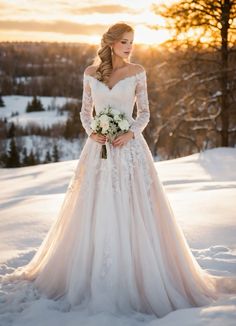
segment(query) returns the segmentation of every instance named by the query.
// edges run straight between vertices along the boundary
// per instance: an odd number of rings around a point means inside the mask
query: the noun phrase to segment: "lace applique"
[[[126,146],[124,147],[125,155],[125,161],[128,162],[127,167],[127,179],[131,183],[127,185],[131,188],[131,184],[132,180],[136,177],[135,175],[135,171],[136,169],[141,170],[146,186],[147,191],[149,192],[151,183],[152,183],[152,179],[150,175],[147,157],[143,147],[141,143],[141,139],[134,139],[130,141],[130,146]]]
[[[84,74],[83,83],[83,84],[82,105],[80,115],[81,122],[85,130],[89,137],[91,135],[93,131],[91,127],[90,126],[93,116],[93,101],[91,93],[91,88],[89,83],[89,79],[87,78],[86,74]]]
[[[118,170],[116,166],[113,166],[112,179],[112,183],[113,189],[116,193],[117,192],[120,190],[119,183],[119,175]]]
[[[143,177],[145,181],[147,191],[149,192],[152,181],[150,174],[148,163],[148,159],[145,152],[140,139],[131,139],[126,145],[120,148],[116,148],[110,147],[108,159],[110,160],[111,170],[112,189],[113,189],[115,193],[119,192],[121,188],[120,182],[121,182],[117,167],[115,165],[115,161],[113,156],[115,155],[115,151],[119,150],[122,151],[120,156],[121,160],[122,168],[125,178],[127,187],[127,191],[129,192],[132,184],[136,176],[134,172],[138,169],[143,173]]]
[[[107,276],[108,276],[109,271],[112,264],[112,259],[111,255],[110,246],[108,235],[107,234],[105,241],[105,243],[103,251],[103,260],[102,267],[100,275],[103,280],[106,276],[106,280],[107,282],[110,286],[112,285],[111,282]]]
[[[136,138],[144,129],[148,123],[150,119],[150,115],[149,104],[147,89],[147,80],[146,73],[144,70],[143,73],[139,74],[136,75],[136,78],[137,82],[135,91],[137,108],[137,116],[135,120],[132,124],[130,128],[130,130],[134,132],[134,137]]]

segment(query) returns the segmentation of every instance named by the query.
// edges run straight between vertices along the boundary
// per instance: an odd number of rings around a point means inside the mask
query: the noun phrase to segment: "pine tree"
[[[5,107],[5,104],[2,98],[2,94],[0,94],[0,107]]]
[[[12,122],[8,131],[7,136],[8,138],[12,138],[15,137],[15,132],[16,130],[14,122]]]
[[[7,153],[0,153],[0,167],[7,167],[7,163],[8,157]]]
[[[64,133],[64,137],[67,139],[72,138],[72,125],[71,120],[72,119],[68,118],[65,125]]]
[[[42,163],[40,161],[40,155],[38,151],[38,149],[35,154],[35,159],[37,164],[38,164]]]
[[[23,149],[23,158],[22,163],[24,166],[28,166],[29,164],[29,159],[27,151],[27,149],[25,146]]]
[[[20,165],[20,159],[17,146],[14,138],[12,138],[10,142],[10,148],[8,152],[7,159],[6,167],[11,167],[9,168],[15,167],[19,167]]]
[[[36,165],[36,162],[35,155],[32,149],[31,149],[30,153],[28,157],[28,165]]]
[[[49,150],[47,150],[45,158],[44,163],[48,163],[52,162],[51,155]]]
[[[45,110],[40,99],[38,99],[34,94],[32,101],[27,104],[26,112],[32,112],[41,111],[45,111]]]
[[[54,144],[53,149],[53,153],[52,154],[53,160],[54,162],[58,162],[59,160],[59,154],[57,144]]]

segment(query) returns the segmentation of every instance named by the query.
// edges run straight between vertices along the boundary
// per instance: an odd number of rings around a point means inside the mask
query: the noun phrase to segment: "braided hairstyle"
[[[98,50],[97,52],[97,56],[94,61],[94,63],[99,63],[98,67],[96,70],[95,78],[107,84],[113,68],[112,65],[112,44],[115,42],[120,40],[125,32],[133,32],[134,30],[131,26],[125,23],[121,22],[113,25],[103,34],[101,41],[101,46]]]

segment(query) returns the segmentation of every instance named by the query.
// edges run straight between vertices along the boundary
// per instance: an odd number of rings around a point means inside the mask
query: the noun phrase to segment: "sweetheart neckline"
[[[111,91],[121,82],[126,80],[130,78],[133,78],[137,76],[145,73],[145,70],[144,70],[140,72],[132,75],[131,76],[127,76],[121,79],[116,83],[114,85],[112,88],[109,88],[106,84],[99,80],[94,77],[95,76],[89,75],[84,73],[84,77],[89,77],[104,85],[109,91]]]

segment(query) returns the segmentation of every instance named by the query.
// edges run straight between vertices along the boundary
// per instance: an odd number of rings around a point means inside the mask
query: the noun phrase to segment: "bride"
[[[132,27],[124,23],[115,23],[103,34],[98,55],[99,61],[85,69],[83,77],[83,92],[80,116],[82,124],[88,135],[73,176],[70,182],[59,214],[32,260],[26,265],[17,269],[14,274],[7,274],[2,279],[24,279],[32,282],[39,292],[54,300],[63,298],[72,307],[86,307],[92,312],[103,311],[125,313],[139,312],[163,317],[170,312],[177,309],[207,305],[218,299],[222,293],[233,291],[233,281],[221,276],[214,276],[202,269],[194,257],[178,224],[158,176],[151,153],[142,133],[150,118],[147,90],[147,78],[145,69],[140,65],[129,62],[133,44],[134,31]],[[108,105],[124,113],[130,123],[130,129],[116,138],[112,143],[108,142],[105,136],[95,133],[91,127],[93,108],[97,114]],[[107,151],[107,159],[101,159],[101,147],[105,144]],[[134,120],[132,115],[135,101],[137,105],[137,116]]]

